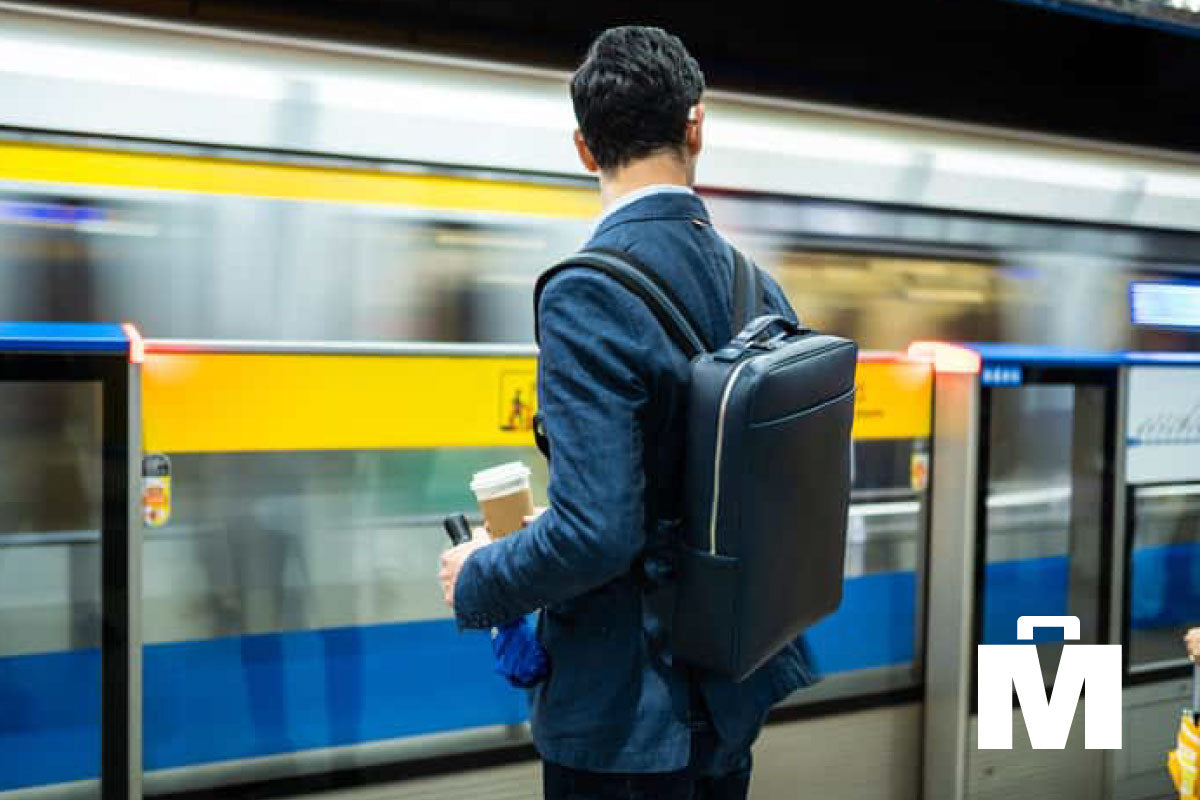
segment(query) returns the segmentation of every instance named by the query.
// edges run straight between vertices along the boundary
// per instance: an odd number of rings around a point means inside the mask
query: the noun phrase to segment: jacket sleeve
[[[643,419],[649,395],[646,377],[649,353],[645,326],[657,324],[642,302],[606,276],[585,270],[571,270],[552,279],[541,295],[538,403],[552,447],[548,509],[533,524],[472,554],[462,567],[455,588],[455,612],[460,627],[489,627],[581,594],[627,572],[644,545]]]

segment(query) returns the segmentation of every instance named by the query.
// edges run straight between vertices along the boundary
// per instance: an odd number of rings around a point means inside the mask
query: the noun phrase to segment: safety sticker
[[[507,372],[501,374],[499,398],[500,402],[498,426],[500,430],[508,432],[519,432],[532,431],[536,409],[536,372],[531,371]]]
[[[915,448],[910,457],[910,484],[912,492],[922,492],[927,489],[929,480],[929,453]]]
[[[171,512],[171,477],[170,462],[167,456],[162,454],[151,454],[144,456],[142,464],[142,499],[144,524],[151,528],[160,528],[168,523]]]

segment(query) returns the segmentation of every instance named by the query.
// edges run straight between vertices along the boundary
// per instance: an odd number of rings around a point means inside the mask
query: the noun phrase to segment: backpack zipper
[[[737,379],[744,367],[750,363],[751,359],[745,359],[735,367],[724,387],[719,409],[713,470],[713,496],[710,514],[710,528],[709,532],[710,544],[709,555],[717,555],[716,542],[716,531],[720,500],[720,472],[722,460],[725,421],[728,404]]]
[[[741,372],[753,359],[745,358],[734,368],[725,385],[719,407],[713,470],[713,497],[710,512],[709,555],[718,555],[716,545],[716,532],[720,503],[720,480],[725,422],[728,404],[734,387]],[[796,355],[772,366],[772,370],[789,364],[801,359],[811,357],[837,348],[841,343],[832,343],[812,351]]]
[[[793,355],[788,358],[771,365],[770,369],[771,373],[780,368],[788,366],[797,361],[813,357],[838,348],[843,345],[839,342],[835,342],[824,345],[817,349]]]

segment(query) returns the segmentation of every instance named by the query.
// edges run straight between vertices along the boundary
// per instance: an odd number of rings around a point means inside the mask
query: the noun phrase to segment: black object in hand
[[[472,536],[471,528],[464,514],[456,514],[446,517],[443,521],[443,526],[452,544],[456,546],[463,544],[471,540]]]

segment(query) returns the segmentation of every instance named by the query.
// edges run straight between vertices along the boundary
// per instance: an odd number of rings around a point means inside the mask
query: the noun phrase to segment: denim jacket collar
[[[640,198],[616,210],[611,214],[601,219],[591,238],[599,237],[613,228],[629,222],[674,219],[697,219],[705,223],[711,224],[707,210],[702,200],[696,194],[679,192],[657,192]]]

